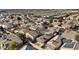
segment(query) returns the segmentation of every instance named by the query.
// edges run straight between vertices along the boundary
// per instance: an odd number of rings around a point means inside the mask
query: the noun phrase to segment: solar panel
[[[73,43],[68,43],[63,46],[66,48],[73,48],[75,43],[76,42],[71,42]]]

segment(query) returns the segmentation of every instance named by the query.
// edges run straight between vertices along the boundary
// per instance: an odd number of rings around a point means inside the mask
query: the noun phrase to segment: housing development
[[[77,9],[73,10],[75,9],[69,9],[71,10],[67,9],[4,9],[6,10],[1,9],[0,12],[0,50],[79,50],[79,10]]]

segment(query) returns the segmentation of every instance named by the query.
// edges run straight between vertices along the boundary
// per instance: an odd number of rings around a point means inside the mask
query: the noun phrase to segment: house
[[[53,19],[53,23],[52,23],[54,27],[60,27],[58,26],[62,24],[58,21],[61,19]]]
[[[73,39],[74,40],[76,35],[78,35],[79,33],[76,32],[72,30],[70,30],[72,31],[66,30],[64,31],[66,32],[62,33],[62,37],[70,39]]]
[[[55,37],[50,40],[55,40],[53,41],[58,40],[56,39],[60,36],[58,35],[55,36]]]
[[[1,37],[0,35],[0,46],[1,48],[0,49],[4,49],[8,46],[6,46],[10,41],[14,41],[19,44],[22,44],[23,43],[21,39],[16,35],[12,33],[8,32],[6,33],[0,33]]]
[[[46,35],[41,36],[36,39],[36,44],[35,42],[36,45],[41,47],[42,46],[43,46],[45,41],[46,41],[45,37],[43,37]]]
[[[39,34],[34,31],[27,31],[26,34],[26,38],[31,38],[32,40],[33,41]]]
[[[50,50],[55,50],[59,49],[62,43],[61,40],[55,40],[57,41],[52,40],[46,43],[48,44],[45,45],[45,49]]]
[[[45,49],[50,50],[52,50],[59,49],[62,44],[62,42],[58,37],[57,35],[53,40],[53,37],[50,41],[49,40],[45,46]]]
[[[44,34],[49,31],[50,30],[48,30],[43,27],[38,27],[37,29],[36,27],[36,32],[42,34]]]
[[[40,50],[44,50],[44,49],[40,47],[40,46],[29,41],[29,42],[32,47],[32,49],[37,50],[35,49]],[[27,49],[28,49],[28,48],[27,47]],[[29,47],[29,49],[30,49],[30,48]]]
[[[56,46],[55,46],[52,44],[46,44],[45,46],[45,50],[55,50]]]
[[[26,35],[26,38],[32,39],[30,40],[33,41],[37,38],[35,37],[38,37],[40,34],[35,31],[35,30],[26,29],[22,29],[18,32],[20,32]]]
[[[46,41],[51,39],[53,36],[53,34],[46,34],[44,35],[43,35],[39,37],[35,40],[37,40],[37,42],[42,42],[42,43],[46,42]]]
[[[35,44],[41,47],[49,40],[53,37],[53,34],[45,34],[47,35],[43,35],[37,38],[36,40],[37,42]]]
[[[50,17],[51,16],[46,15],[48,16],[44,15],[43,17],[46,19]]]
[[[53,19],[53,24],[54,22],[58,23],[59,19]]]
[[[28,27],[32,30],[36,30],[37,26],[36,24],[35,26]]]
[[[73,42],[69,43],[64,43],[62,47],[61,46],[61,50],[74,50],[76,43],[77,42]]]
[[[79,50],[79,42],[77,42],[75,46],[74,50]]]
[[[13,40],[18,43],[22,43],[22,40],[16,35],[6,30],[2,31],[0,29],[0,38],[2,38],[4,42],[4,39],[6,41]]]
[[[68,17],[73,20],[74,18],[78,16],[78,14],[75,14]]]
[[[8,36],[7,34],[7,38],[8,38],[20,44],[23,43],[21,39],[16,35],[12,33],[11,32]]]
[[[73,40],[61,37],[63,38],[61,38],[62,42],[63,43],[71,43]]]

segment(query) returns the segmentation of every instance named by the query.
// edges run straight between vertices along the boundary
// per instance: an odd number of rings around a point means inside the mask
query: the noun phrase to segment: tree
[[[17,17],[17,20],[22,20],[21,17]]]
[[[65,17],[68,17],[69,15],[70,14],[65,14]]]
[[[63,16],[61,16],[60,19],[63,20]]]
[[[53,19],[50,19],[50,23],[54,22],[53,21]]]
[[[62,22],[64,20],[60,19],[59,20],[58,22]]]
[[[37,18],[41,18],[41,16],[39,15],[34,15],[33,17]]]
[[[49,27],[53,27],[53,24],[50,24]]]
[[[18,43],[14,41],[10,41],[7,45],[6,51],[7,50],[17,50],[19,48],[19,44]]]
[[[49,25],[49,22],[45,21],[44,23],[43,21],[43,25]]]
[[[22,33],[19,33],[19,36],[23,42],[23,45],[26,41],[26,35]]]
[[[65,16],[66,17],[70,16],[72,13],[66,13]]]
[[[76,35],[75,38],[75,40],[79,41],[79,35]]]

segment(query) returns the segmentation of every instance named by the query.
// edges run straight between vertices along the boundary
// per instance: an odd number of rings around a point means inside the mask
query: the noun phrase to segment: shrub
[[[47,21],[43,22],[43,25],[49,25],[49,22],[45,22]]]
[[[10,41],[7,45],[6,51],[7,50],[17,50],[19,48],[19,44],[18,43],[14,41]]]
[[[79,35],[76,35],[75,38],[75,40],[79,41]]]
[[[42,18],[41,17],[40,15],[36,16],[36,15],[32,17],[38,18]]]
[[[51,19],[50,22],[51,23],[54,21]]]
[[[18,20],[22,20],[21,17],[17,17]]]

